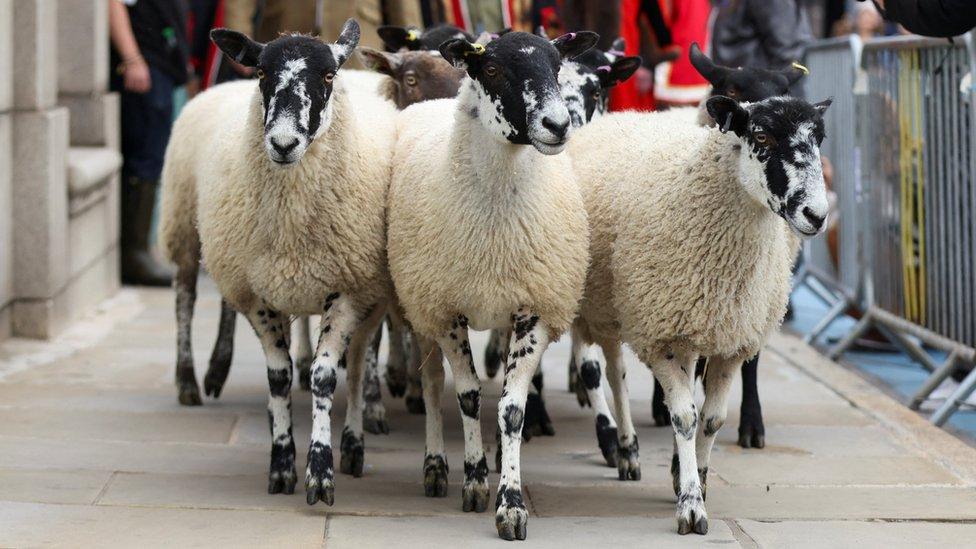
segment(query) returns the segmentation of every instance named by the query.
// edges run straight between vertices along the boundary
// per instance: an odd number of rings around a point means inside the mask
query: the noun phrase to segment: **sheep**
[[[598,38],[591,32],[570,33],[551,42],[531,34],[511,31],[484,45],[454,38],[439,46],[443,57],[467,71],[457,99],[423,102],[400,112],[388,213],[388,257],[396,293],[412,329],[422,338],[422,355],[428,358],[423,373],[428,426],[425,465],[425,492],[438,497],[446,493],[447,464],[440,423],[439,394],[444,379],[439,355],[446,354],[454,376],[465,436],[465,480],[462,492],[463,511],[483,511],[488,504],[487,467],[480,431],[480,383],[474,369],[467,328],[487,329],[511,326],[514,330],[498,413],[504,461],[495,504],[497,533],[504,539],[525,539],[528,514],[523,503],[518,458],[528,384],[549,341],[568,329],[576,311],[587,267],[588,232],[584,205],[567,155],[561,155],[570,133],[570,115],[559,93],[557,75],[561,58],[571,58],[592,46]]]
[[[323,315],[311,373],[313,425],[305,478],[307,503],[334,503],[330,414],[338,367],[345,356],[350,394],[341,442],[340,471],[361,477],[364,463],[362,424],[362,386],[365,349],[384,313],[392,290],[385,255],[385,210],[395,132],[395,107],[387,101],[360,96],[354,104],[337,73],[359,41],[359,24],[349,19],[336,42],[330,45],[310,36],[284,35],[264,45],[231,30],[215,29],[210,36],[220,49],[241,64],[256,69],[259,80],[235,85],[252,87],[251,93],[223,97],[219,91],[203,93],[185,108],[174,126],[163,175],[172,184],[181,179],[196,180],[198,224],[202,256],[225,301],[245,315],[259,337],[267,362],[272,440],[268,493],[293,493],[297,478],[291,424],[291,362],[288,352],[288,315]]]
[[[790,287],[791,266],[801,238],[822,232],[828,207],[818,150],[824,136],[823,114],[831,101],[811,105],[797,98],[777,97],[742,106],[733,99],[716,95],[705,106],[719,128],[702,128],[656,114],[613,113],[580,130],[569,149],[584,196],[591,229],[591,265],[575,326],[586,343],[600,344],[607,356],[608,374],[619,416],[626,415],[627,394],[620,345],[627,342],[663,385],[676,439],[671,474],[677,498],[676,515],[679,534],[708,532],[704,500],[708,462],[715,435],[724,421],[730,383],[743,359],[754,356],[783,317]],[[706,397],[700,418],[692,399],[694,367],[699,356],[709,357],[705,379]],[[633,433],[621,432],[621,443],[630,442],[636,453],[637,441]],[[618,467],[627,467],[626,460],[618,459]]]
[[[572,59],[563,59],[558,78],[561,94],[569,110],[572,126],[577,128],[608,111],[609,91],[615,85],[626,80],[640,67],[641,58],[636,56],[626,56],[622,53],[626,43],[619,37],[607,52],[592,48]],[[599,360],[590,348],[580,352],[581,362],[587,366],[587,384],[578,386],[580,398],[593,403],[598,445],[609,467],[615,467],[617,428],[600,384],[600,369],[595,370],[596,376],[590,375],[599,365]],[[543,376],[541,367],[533,377],[526,405],[523,435],[527,438],[540,435],[552,436],[555,432],[542,398]],[[488,377],[494,377],[505,354],[505,347],[511,336],[511,330],[498,331],[493,329],[485,353],[485,364]],[[495,459],[496,471],[501,469],[500,447],[496,451]],[[541,28],[536,31],[540,36],[545,37],[545,32]],[[575,380],[576,376],[571,370],[570,380]],[[576,370],[576,363],[571,360],[572,370]]]
[[[181,178],[163,182],[159,239],[166,257],[176,265],[177,275],[175,279],[177,322],[178,328],[176,377],[180,404],[202,405],[194,371],[191,342],[191,328],[200,258],[200,246],[197,228],[197,190],[194,178]],[[344,70],[342,75],[347,89],[354,88],[353,100],[368,93],[375,93],[390,100],[400,109],[421,100],[453,96],[462,75],[438,55],[424,52],[413,52],[398,54],[382,54],[383,62],[373,62],[377,54],[367,48],[360,48],[360,53],[372,71]],[[222,299],[218,334],[204,382],[205,395],[218,398],[228,375],[233,352],[236,312]],[[309,336],[309,323],[307,317],[299,317],[293,324],[291,352],[296,364],[302,389],[309,390],[312,352]],[[379,434],[388,431],[378,390],[372,387],[375,361],[373,356],[367,376],[366,388],[368,395],[364,418],[366,431]],[[220,85],[208,91],[215,106],[236,95],[250,97],[254,87],[243,82]],[[403,365],[401,330],[391,323],[391,355],[387,373],[397,376]],[[397,382],[388,380],[391,392],[397,395]],[[191,142],[205,138],[206,132],[190,137]]]

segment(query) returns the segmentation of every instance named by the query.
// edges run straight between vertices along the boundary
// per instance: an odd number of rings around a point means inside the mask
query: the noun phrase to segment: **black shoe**
[[[174,274],[170,267],[158,262],[149,251],[149,236],[156,199],[158,183],[133,177],[128,177],[123,180],[121,194],[121,233],[120,237],[121,277],[123,283],[128,284],[165,287],[171,285]]]

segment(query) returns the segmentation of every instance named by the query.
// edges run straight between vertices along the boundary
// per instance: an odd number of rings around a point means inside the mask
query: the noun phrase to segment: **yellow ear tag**
[[[485,46],[479,43],[475,43],[471,45],[473,46],[473,51],[468,52],[464,55],[472,54],[473,55],[480,55],[484,54],[485,50]]]
[[[420,36],[420,34],[417,30],[413,29],[410,29],[407,34],[407,41],[413,42],[418,40]]]
[[[805,75],[809,75],[810,74],[810,70],[806,67],[797,62],[793,62],[791,66],[799,70],[805,74]]]

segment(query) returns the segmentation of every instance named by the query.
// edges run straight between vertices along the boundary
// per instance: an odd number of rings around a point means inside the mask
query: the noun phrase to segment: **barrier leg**
[[[922,386],[913,396],[908,407],[913,410],[918,410],[931,394],[945,379],[949,377],[956,366],[957,354],[954,350],[942,365],[930,375]]]
[[[828,352],[828,358],[835,360],[849,348],[868,328],[872,321],[870,310],[863,315],[861,319],[849,333],[832,348]]]
[[[940,427],[947,421],[976,389],[976,368],[974,368],[960,384],[958,388],[936,412],[932,416],[930,420],[933,424]]]

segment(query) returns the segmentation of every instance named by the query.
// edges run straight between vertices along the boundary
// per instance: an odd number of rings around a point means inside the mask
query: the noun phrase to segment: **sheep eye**
[[[256,74],[258,79],[262,79],[265,77],[265,73],[262,69],[258,68],[256,71]]]
[[[728,88],[726,95],[733,98],[737,96],[739,94],[738,93],[735,89],[731,88],[729,90]]]
[[[330,72],[331,73],[326,73],[323,78],[325,83],[330,83],[333,81],[335,74]]]
[[[404,79],[405,84],[412,87],[412,86],[416,86],[418,83],[417,77],[413,74],[407,74]]]
[[[758,144],[765,146],[771,146],[773,143],[773,139],[767,134],[763,132],[758,132],[754,134],[754,138]]]
[[[493,78],[498,75],[498,67],[492,64],[490,64],[485,67],[484,71],[486,76]]]
[[[595,101],[599,101],[601,97],[601,92],[598,90],[593,92],[592,97]]]

